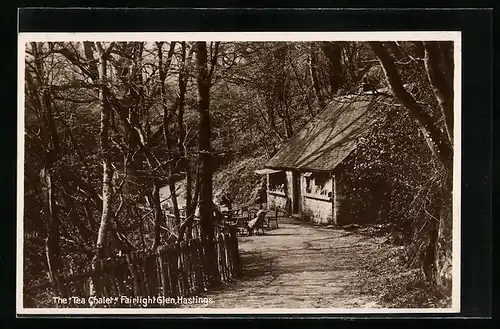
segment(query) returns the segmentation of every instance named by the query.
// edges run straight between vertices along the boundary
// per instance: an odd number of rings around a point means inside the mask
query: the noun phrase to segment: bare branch
[[[416,101],[414,97],[405,90],[398,71],[391,57],[381,42],[370,42],[371,47],[379,59],[383,68],[389,84],[395,95],[404,106],[409,110],[411,114],[417,121],[426,139],[430,148],[439,159],[441,163],[444,167],[449,169],[452,163],[453,151],[450,141],[446,136],[442,134],[432,118],[422,108]]]

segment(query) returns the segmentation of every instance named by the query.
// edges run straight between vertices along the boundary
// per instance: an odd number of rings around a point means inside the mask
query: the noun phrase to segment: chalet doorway
[[[292,202],[292,213],[298,215],[299,215],[301,211],[300,207],[301,201],[300,203],[301,197],[301,191],[300,176],[298,172],[294,171],[292,173],[292,189],[293,193]]]

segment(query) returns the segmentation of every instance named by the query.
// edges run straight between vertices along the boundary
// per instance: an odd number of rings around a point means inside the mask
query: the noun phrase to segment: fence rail
[[[234,228],[230,228],[224,233],[220,233],[211,241],[198,238],[192,239],[187,242],[177,242],[161,246],[153,251],[134,251],[124,256],[94,261],[92,268],[86,271],[58,278],[59,285],[53,287],[56,296],[70,300],[64,307],[165,307],[166,301],[184,297],[194,296],[214,284],[230,281],[241,274],[237,235]],[[207,254],[210,250],[215,253],[216,264],[209,264]],[[209,271],[210,267],[216,271]]]

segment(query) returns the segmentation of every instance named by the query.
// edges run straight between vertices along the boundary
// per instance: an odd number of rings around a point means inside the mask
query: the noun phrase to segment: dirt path
[[[215,308],[366,308],[380,307],[375,296],[362,295],[357,287],[357,274],[366,265],[372,254],[377,252],[381,246],[371,238],[346,231],[314,226],[292,220],[288,220],[277,229],[266,231],[265,235],[246,237],[241,237],[239,246],[244,269],[243,277],[236,282],[227,284],[216,291],[205,294],[215,301],[210,307]]]

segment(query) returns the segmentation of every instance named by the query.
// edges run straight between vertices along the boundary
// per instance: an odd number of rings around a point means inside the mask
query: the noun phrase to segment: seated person
[[[256,217],[248,222],[247,230],[249,235],[252,235],[255,228],[260,226],[260,228],[265,220],[265,216],[267,212],[268,211],[264,210],[262,204],[259,205],[259,210],[256,215]]]

